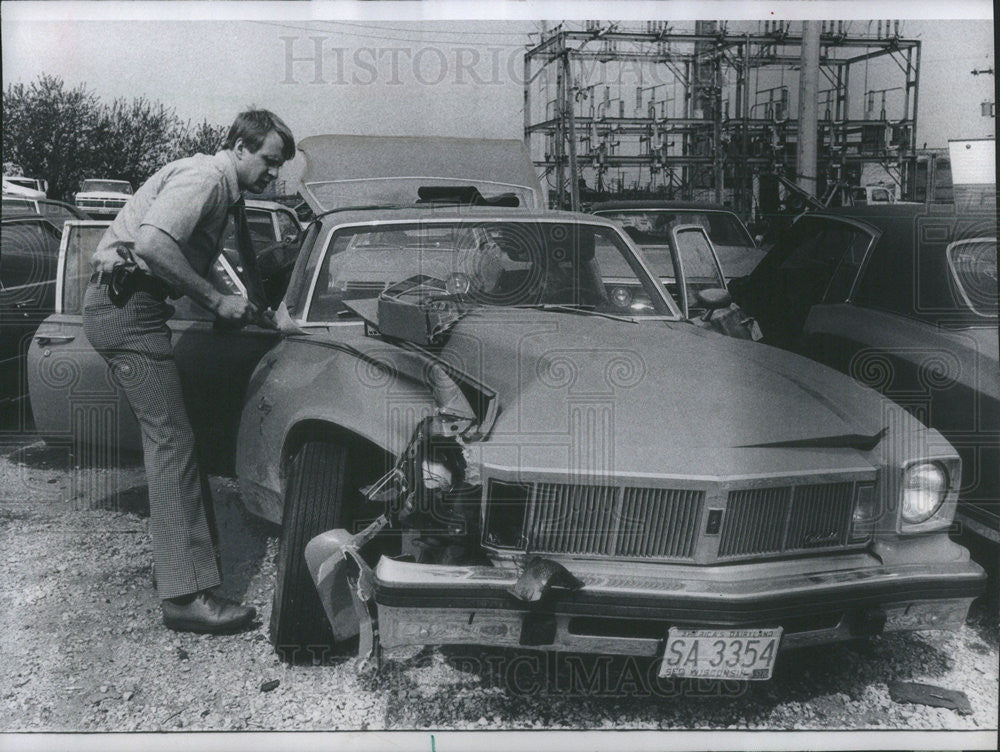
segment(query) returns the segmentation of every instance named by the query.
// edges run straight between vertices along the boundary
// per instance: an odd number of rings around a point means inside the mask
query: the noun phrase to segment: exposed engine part
[[[439,431],[439,419],[429,417],[420,422],[406,448],[390,472],[361,491],[368,500],[385,505],[385,514],[404,531],[412,531],[418,535],[410,537],[412,549],[403,553],[412,555],[419,563],[443,563],[449,564],[482,563],[486,557],[479,549],[479,509],[481,494],[478,473],[474,473],[475,483],[467,482],[467,448],[459,437]]]

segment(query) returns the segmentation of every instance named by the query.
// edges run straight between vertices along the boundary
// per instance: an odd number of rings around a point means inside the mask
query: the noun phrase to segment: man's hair
[[[241,139],[251,153],[255,153],[259,150],[268,134],[273,131],[279,135],[283,143],[282,156],[285,161],[292,159],[296,152],[296,148],[293,136],[287,125],[277,116],[268,110],[260,109],[248,109],[238,115],[229,129],[224,145],[225,149],[234,149],[237,139]]]

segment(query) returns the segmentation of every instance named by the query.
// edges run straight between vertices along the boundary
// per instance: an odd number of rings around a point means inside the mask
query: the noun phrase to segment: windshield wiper
[[[556,311],[577,314],[587,314],[622,322],[637,323],[634,318],[597,311],[595,306],[591,304],[566,304],[544,303],[513,306],[519,308],[528,308],[546,311]]]

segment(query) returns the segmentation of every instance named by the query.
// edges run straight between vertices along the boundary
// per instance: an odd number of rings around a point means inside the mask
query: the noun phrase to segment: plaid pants
[[[109,301],[106,286],[90,282],[84,297],[83,329],[91,344],[110,366],[114,381],[123,389],[140,425],[150,510],[150,530],[160,599],[180,596],[216,586],[222,582],[214,546],[216,537],[212,502],[206,476],[198,466],[193,432],[185,409],[178,371],[173,357],[170,331],[166,323],[174,309],[144,291],[135,292],[122,309]]]

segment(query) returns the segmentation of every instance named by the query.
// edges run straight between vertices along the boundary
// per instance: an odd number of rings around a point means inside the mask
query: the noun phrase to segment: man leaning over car
[[[260,193],[276,176],[278,168],[296,153],[293,135],[279,118],[266,110],[249,110],[238,115],[228,133],[223,149],[213,156],[201,154],[172,162],[153,175],[130,199],[103,236],[92,261],[93,273],[85,295],[83,321],[85,336],[108,363],[116,382],[121,385],[141,427],[150,509],[150,527],[157,587],[164,624],[174,630],[216,633],[236,631],[248,625],[256,616],[255,609],[226,600],[211,591],[222,582],[215,547],[214,517],[208,485],[196,459],[194,435],[185,409],[167,322],[174,310],[165,300],[186,295],[213,312],[222,323],[242,327],[257,311],[242,296],[222,294],[206,278],[221,248],[221,240],[228,216],[247,189]]]

